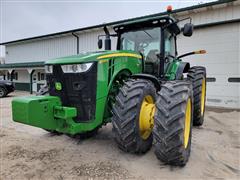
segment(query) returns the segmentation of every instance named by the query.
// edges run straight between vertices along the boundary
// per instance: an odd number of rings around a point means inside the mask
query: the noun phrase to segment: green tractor
[[[105,35],[99,36],[98,47],[103,48],[102,36],[106,37],[104,43],[105,51],[93,52],[55,59],[46,62],[45,66],[47,81],[47,87],[40,90],[39,96],[22,97],[16,98],[12,101],[12,116],[14,121],[44,129],[51,132],[63,133],[71,135],[90,136],[96,134],[97,130],[107,123],[112,122],[114,138],[119,148],[126,152],[141,154],[147,152],[153,144],[158,159],[170,165],[183,166],[187,163],[190,153],[191,147],[192,125],[199,126],[203,124],[206,93],[206,71],[204,67],[191,67],[190,64],[181,60],[185,56],[205,53],[204,50],[192,52],[177,57],[177,47],[176,42],[177,36],[182,32],[184,36],[192,36],[194,26],[190,23],[186,23],[182,29],[177,25],[178,21],[169,15],[160,17],[149,18],[116,25],[114,29],[116,33],[111,35],[104,26]],[[111,37],[117,38],[117,51],[111,51]]]

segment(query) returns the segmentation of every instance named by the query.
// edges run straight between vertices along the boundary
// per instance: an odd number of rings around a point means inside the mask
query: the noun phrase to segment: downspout
[[[10,75],[10,80],[13,81],[13,77],[15,70],[12,70],[11,74]]]
[[[72,34],[75,38],[76,36],[77,42],[77,54],[79,54],[79,36],[73,32],[72,33]]]

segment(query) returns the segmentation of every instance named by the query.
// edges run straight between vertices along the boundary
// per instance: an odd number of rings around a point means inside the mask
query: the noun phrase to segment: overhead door
[[[232,108],[240,108],[240,23],[230,23],[232,24],[227,24],[208,27],[196,29],[192,37],[186,37],[180,36],[178,44],[179,55],[183,53],[195,50],[204,49],[208,52],[204,55],[196,55],[187,57],[183,59],[191,63],[191,65],[199,65],[207,67],[207,105],[212,106]]]

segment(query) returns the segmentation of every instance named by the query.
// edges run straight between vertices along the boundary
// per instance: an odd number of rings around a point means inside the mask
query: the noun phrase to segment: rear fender
[[[187,62],[181,62],[179,65],[179,66],[176,72],[176,80],[178,80],[182,79],[183,75],[183,73],[189,72],[188,71],[190,68],[190,64]]]
[[[167,71],[165,75],[165,77],[169,80],[181,80],[183,77],[183,73],[187,72],[190,68],[190,64],[186,62],[183,62],[178,60],[174,60],[174,61],[170,63],[167,69]]]

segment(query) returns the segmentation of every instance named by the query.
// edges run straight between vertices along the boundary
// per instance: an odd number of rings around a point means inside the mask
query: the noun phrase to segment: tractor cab
[[[177,58],[177,49],[176,36],[181,32],[180,28],[176,23],[180,22],[169,16],[164,16],[166,17],[161,17],[145,19],[126,23],[117,25],[114,28],[115,34],[110,35],[105,26],[104,30],[106,31],[105,47],[106,47],[111,49],[111,45],[110,36],[118,36],[117,45],[117,50],[130,50],[141,54],[143,62],[143,73],[154,75],[154,76],[163,78],[169,64],[173,60]],[[186,23],[183,30],[185,36],[192,36],[193,27],[191,23]],[[101,41],[101,39],[98,40]]]
[[[132,50],[138,52],[142,55],[144,62],[144,73],[152,74],[156,76],[159,74],[159,70],[161,45],[162,45],[161,41],[164,41],[165,47],[165,52],[169,60],[176,57],[175,37],[180,31],[178,26],[176,31],[172,31],[168,28],[164,29],[164,25],[165,26],[170,23],[170,18],[166,17],[164,18],[142,22],[137,22],[130,24],[117,26],[113,29],[119,34],[118,45],[117,49],[122,50]],[[165,37],[160,37],[163,35]],[[160,31],[165,31],[163,32]]]

